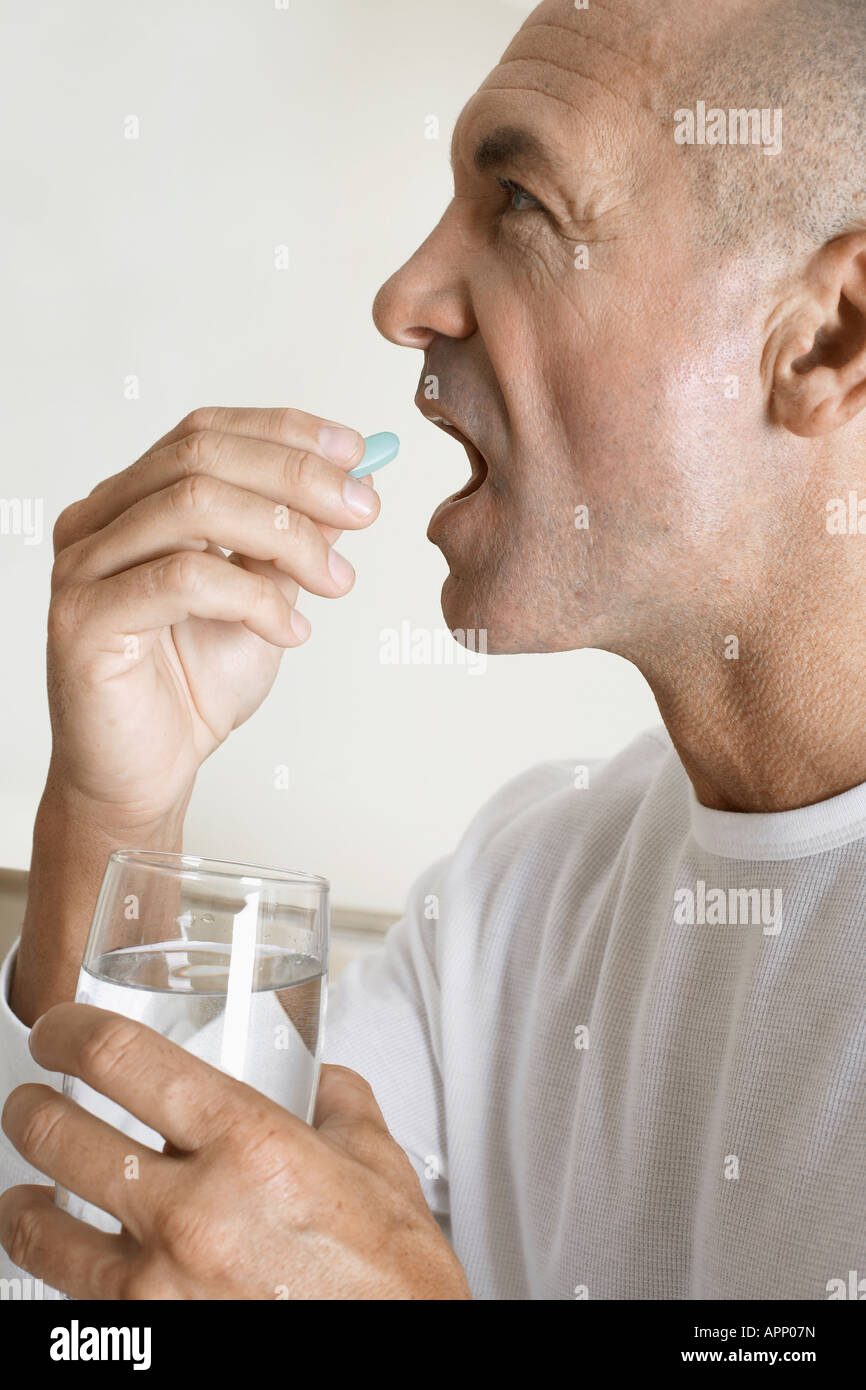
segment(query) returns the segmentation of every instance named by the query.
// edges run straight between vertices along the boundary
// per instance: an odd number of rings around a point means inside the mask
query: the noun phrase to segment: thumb
[[[336,1131],[360,1124],[371,1126],[387,1134],[387,1127],[370,1085],[361,1075],[347,1067],[326,1063],[321,1069],[316,1108],[313,1123],[315,1128],[334,1136]]]
[[[338,1065],[327,1065],[322,1067],[314,1124],[319,1134],[334,1146],[386,1180],[395,1189],[412,1194],[419,1209],[429,1216],[419,1179],[408,1156],[391,1135],[369,1083],[355,1071]]]

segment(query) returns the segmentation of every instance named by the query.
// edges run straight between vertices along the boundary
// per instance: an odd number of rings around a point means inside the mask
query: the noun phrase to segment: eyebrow
[[[500,168],[517,160],[532,162],[547,168],[556,166],[553,157],[536,135],[525,128],[518,126],[501,126],[484,136],[479,142],[474,152],[473,161],[477,171],[486,172]]]

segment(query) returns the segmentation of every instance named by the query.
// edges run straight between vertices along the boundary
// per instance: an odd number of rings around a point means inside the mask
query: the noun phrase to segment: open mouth
[[[441,417],[427,416],[431,422],[460,442],[463,446],[469,459],[472,472],[469,480],[460,490],[449,497],[448,501],[456,501],[466,497],[478,490],[486,478],[488,471],[487,463],[480,451],[456,426]]]

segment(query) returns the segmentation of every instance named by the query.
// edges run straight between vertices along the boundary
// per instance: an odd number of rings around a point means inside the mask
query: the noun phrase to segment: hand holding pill
[[[124,816],[124,808],[146,807],[152,818],[166,814],[187,795],[199,765],[220,742],[258,707],[274,680],[283,650],[303,644],[312,629],[295,605],[301,590],[332,600],[351,592],[355,570],[333,545],[342,531],[364,529],[377,519],[381,502],[368,477],[396,457],[400,441],[389,431],[369,436],[295,409],[204,408],[192,412],[129,467],[98,484],[88,496],[66,508],[57,521],[49,631],[50,696],[55,714],[55,761],[77,793]]]

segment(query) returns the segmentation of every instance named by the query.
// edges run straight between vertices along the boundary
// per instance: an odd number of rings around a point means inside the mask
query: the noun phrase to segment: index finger
[[[75,1076],[161,1134],[174,1148],[191,1153],[231,1130],[237,1123],[239,1108],[257,1096],[264,1108],[273,1105],[267,1098],[191,1054],[142,1023],[84,1003],[65,1003],[54,1006],[35,1023],[30,1035],[30,1050],[37,1062],[47,1069]]]
[[[254,438],[311,452],[347,468],[359,462],[364,452],[364,438],[353,429],[297,409],[284,407],[265,408],[249,407],[200,407],[189,414],[173,429],[152,445],[147,454],[151,454],[196,431],[210,430]]]
[[[196,473],[208,474],[309,515],[331,544],[345,527],[364,527],[375,519],[379,502],[369,478],[358,480],[345,476],[365,454],[366,442],[359,433],[296,410],[208,408],[194,411],[132,464],[98,483],[88,495],[64,513],[53,536],[57,552],[101,530],[138,502]],[[346,445],[343,455],[328,441],[328,430],[345,435]]]

